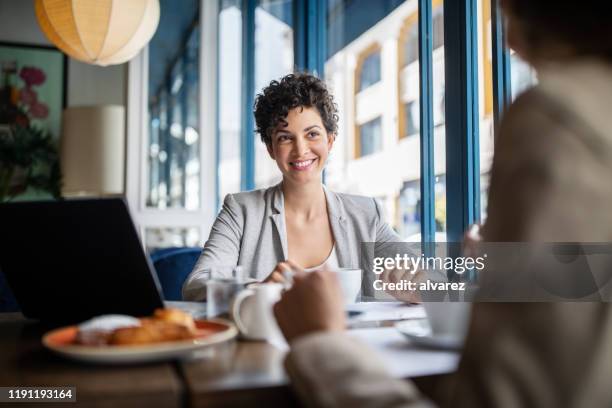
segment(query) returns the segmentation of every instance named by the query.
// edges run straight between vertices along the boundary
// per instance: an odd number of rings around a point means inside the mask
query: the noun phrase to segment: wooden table
[[[0,386],[74,386],[77,390],[78,406],[149,407],[181,407],[284,406],[300,406],[283,369],[283,360],[286,352],[281,348],[262,342],[232,341],[200,351],[189,361],[123,366],[94,366],[69,361],[54,355],[43,348],[40,341],[45,328],[18,315],[0,315]],[[389,365],[389,369],[398,377],[411,377],[425,394],[435,393],[435,389],[446,374],[454,370],[459,357],[454,353],[413,349],[391,327],[350,331],[356,336],[371,344]]]

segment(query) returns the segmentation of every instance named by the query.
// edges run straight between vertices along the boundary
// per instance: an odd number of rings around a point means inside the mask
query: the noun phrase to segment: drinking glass
[[[207,282],[206,288],[207,294],[207,317],[228,317],[231,303],[236,295],[245,288],[248,281],[248,277],[244,269],[240,266],[218,266],[210,269],[210,278]]]

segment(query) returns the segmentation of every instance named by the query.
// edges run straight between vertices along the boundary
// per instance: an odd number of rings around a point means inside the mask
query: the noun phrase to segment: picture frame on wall
[[[9,133],[12,126],[33,127],[48,133],[57,143],[61,132],[61,114],[66,105],[67,90],[66,92],[68,58],[60,50],[53,46],[0,42],[0,136]]]
[[[59,146],[62,112],[66,105],[68,59],[61,51],[53,46],[0,42],[0,203],[8,201],[59,198],[61,194],[62,177],[60,167]]]

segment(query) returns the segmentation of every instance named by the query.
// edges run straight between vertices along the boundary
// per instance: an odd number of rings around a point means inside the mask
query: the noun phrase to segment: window
[[[487,204],[491,165],[492,165],[495,140],[493,118],[493,78],[492,43],[493,39],[491,15],[491,0],[478,0],[478,13],[479,31],[478,36],[479,50],[479,93],[480,115],[479,141],[480,153],[479,159],[480,175],[480,221],[485,222],[487,215]],[[535,71],[516,54],[513,50],[509,50],[510,54],[510,82],[511,86],[510,93],[512,100],[537,83]]]
[[[409,28],[408,32],[404,41],[404,65],[409,65],[413,63],[418,61],[419,52],[418,31],[418,25],[416,22],[415,14],[410,20],[409,24]]]
[[[145,249],[150,252],[160,248],[179,247],[187,246],[192,247],[198,246],[200,237],[199,229],[193,227],[189,228],[173,227],[162,228],[150,227],[145,229]]]
[[[419,131],[419,101],[411,101],[410,102],[403,104],[404,110],[405,125],[406,131],[405,136],[411,136],[418,135]]]
[[[420,181],[421,175],[419,121],[418,2],[413,0],[386,2],[357,0],[349,2],[337,1],[333,7],[328,2],[327,35],[328,54],[325,66],[325,77],[339,106],[339,132],[326,172],[326,181],[331,190],[379,197],[389,223],[404,238],[420,236],[421,219],[419,215]],[[443,177],[445,166],[444,144],[444,125],[435,129],[435,172]],[[444,88],[444,48],[439,46],[434,59],[434,91],[442,96]],[[433,11],[441,15],[442,0],[432,0]],[[443,97],[432,97],[432,103],[443,111]],[[367,73],[369,64],[376,66],[375,79],[369,78]],[[443,123],[444,115],[437,115],[437,121]],[[440,227],[445,227],[445,220],[440,219]],[[376,80],[377,84],[361,92]],[[438,17],[438,25],[444,21]],[[437,28],[436,33],[444,32]]]
[[[486,219],[489,178],[493,157],[494,139],[493,110],[492,53],[492,45],[491,0],[478,0],[478,7],[479,16],[478,21],[479,64],[478,68],[479,86],[480,122],[479,131],[479,145],[480,153],[479,157],[480,177],[479,181],[480,185],[480,220],[482,223]]]
[[[512,100],[514,100],[522,93],[537,84],[537,76],[535,70],[517,54],[512,49],[511,54],[511,61],[510,65],[511,69],[511,90]]]
[[[418,180],[404,182],[399,194],[399,213],[398,232],[409,241],[420,241],[421,220],[420,205],[420,185]]]
[[[381,80],[381,60],[379,51],[375,51],[368,55],[364,60],[362,64],[359,79],[359,92],[378,82]]]
[[[162,209],[168,208],[197,209],[200,205],[200,177],[199,98],[199,49],[200,45],[199,16],[196,7],[190,10],[170,15],[167,20],[162,20],[158,29],[149,46],[149,114],[148,189],[146,203],[147,207]],[[171,7],[169,3],[161,1],[162,8]]]
[[[403,66],[408,65],[418,61],[419,53],[418,23],[417,18],[417,13],[413,13],[404,23],[406,27],[403,42]],[[443,6],[436,4],[441,2],[434,2],[434,7],[432,19],[433,45],[433,51],[444,45],[444,35]]]
[[[221,204],[227,194],[240,191],[241,181],[241,134],[242,130],[241,107],[243,103],[242,94],[242,23],[242,0],[222,0],[219,12],[218,43],[219,50],[218,71],[218,82],[219,86],[218,97],[218,161],[217,175],[218,191],[217,203]]]
[[[439,7],[434,7],[432,19],[433,47],[433,51],[444,45],[444,18],[443,5],[437,6]]]
[[[421,201],[420,184],[418,180],[413,181],[404,182],[400,191],[399,200],[400,221],[398,224],[398,232],[407,242],[419,242],[421,239],[420,229],[421,225]],[[445,237],[444,232],[446,228],[446,182],[445,175],[436,176],[434,189],[435,197],[435,202],[434,213],[435,221],[436,241],[443,241]]]
[[[361,144],[360,152],[361,156],[366,156],[377,152],[382,149],[382,122],[380,117],[379,117],[360,126],[360,146]]]
[[[143,112],[143,117],[128,114],[127,121],[128,136],[126,142],[127,163],[126,170],[126,195],[134,221],[148,250],[170,245],[199,245],[207,234],[214,217],[214,192],[216,111],[208,107],[214,107],[216,81],[215,74],[216,41],[202,41],[210,32],[209,28],[216,26],[218,3],[199,0],[160,0],[160,20],[156,32],[146,48],[129,62],[128,112]]]
[[[434,190],[433,195],[434,207],[435,241],[440,242],[446,241],[446,161],[446,139],[445,118],[445,59],[444,36],[444,2],[440,0],[432,0],[432,55],[433,93],[431,102],[433,113],[433,137],[434,149],[433,156]]]
[[[293,36],[293,0],[258,0],[255,16],[255,94],[259,93],[269,82],[292,72],[294,65]],[[254,134],[253,137],[258,137],[255,141],[255,188],[261,188],[270,186],[279,182],[282,176],[275,161],[271,159],[264,143],[259,140],[258,136]]]
[[[294,70],[294,0],[224,0],[216,1],[180,0],[180,8],[167,0],[159,0],[162,9],[160,26],[149,47],[149,73],[130,70],[132,79],[141,75],[149,82],[146,106],[149,114],[147,139],[139,141],[146,163],[139,164],[144,174],[138,185],[144,199],[137,204],[148,211],[172,209],[172,216],[181,212],[208,213],[207,195],[209,166],[213,166],[220,196],[239,190],[242,172],[255,162],[255,169],[246,176],[248,188],[271,186],[281,177],[265,146],[252,135],[254,145],[243,146],[247,123],[240,112],[245,109],[252,111],[252,92],[257,93],[270,82]],[[308,34],[323,20],[326,46],[324,77],[334,95],[339,111],[338,137],[328,163],[325,180],[331,190],[380,197],[390,223],[406,239],[421,233],[420,228],[424,221],[419,214],[421,167],[420,112],[418,1],[326,0],[327,19],[306,18]],[[445,78],[444,12],[461,13],[454,3],[432,0],[432,94],[427,96],[433,108],[433,150],[422,167],[435,176],[435,184],[427,199],[434,201],[436,231],[443,234],[450,221],[453,237],[459,232],[456,214],[446,220],[446,179],[453,183],[458,180],[457,174],[468,174],[464,159],[454,169],[446,169],[446,156],[463,155],[456,144],[446,147],[445,104],[447,97]],[[500,77],[492,69],[491,0],[477,0],[476,18],[471,18],[465,33],[459,33],[462,42],[471,35],[477,36],[478,78],[468,81],[478,93],[472,104],[459,105],[455,98],[449,108],[478,107],[478,113],[471,112],[478,127],[472,132],[457,122],[452,123],[453,129],[461,127],[461,136],[478,134],[480,153],[471,165],[479,165],[481,190],[480,205],[483,220],[486,215],[486,196],[493,146],[493,80]],[[193,241],[195,221],[178,218],[168,224],[152,217],[145,226],[161,236],[153,238],[157,242],[170,242],[180,236]],[[534,71],[511,51],[510,74],[512,99],[537,82]],[[309,60],[318,59],[318,35],[296,39]],[[462,209],[468,200],[477,199],[477,193],[454,189],[450,207]],[[202,27],[209,28],[218,23],[218,41],[200,41]],[[463,56],[452,54],[452,70],[475,69],[475,64],[467,64]],[[216,131],[219,145],[212,149],[219,163],[209,156],[207,137]],[[205,75],[208,59],[219,65],[215,75]],[[218,110],[214,116],[206,117],[208,109],[217,100]],[[251,85],[246,92],[242,82],[246,71]],[[204,52],[212,45],[220,49],[215,54]],[[243,36],[242,30],[254,28],[254,35]],[[218,87],[218,99],[207,99]],[[207,24],[199,22],[199,6]],[[464,87],[460,92],[453,88],[453,94],[464,96]],[[206,9],[214,10],[207,19]],[[219,124],[208,125],[218,119]]]

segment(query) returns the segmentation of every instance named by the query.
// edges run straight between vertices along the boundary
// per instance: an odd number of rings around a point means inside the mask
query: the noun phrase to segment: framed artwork
[[[67,57],[54,46],[45,46],[0,42],[0,135],[9,132],[12,125],[18,125],[36,128],[48,133],[54,140],[58,141],[61,131],[61,115],[66,103]]]

